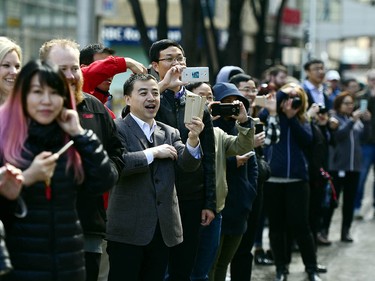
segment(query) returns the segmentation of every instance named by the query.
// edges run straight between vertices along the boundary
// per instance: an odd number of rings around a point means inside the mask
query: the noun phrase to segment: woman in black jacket
[[[112,186],[117,178],[111,172],[108,156],[94,133],[81,127],[75,107],[74,100],[64,76],[58,69],[39,61],[30,61],[21,71],[16,80],[13,93],[0,109],[0,116],[2,123],[0,130],[0,158],[3,163],[8,162],[23,170],[24,186],[19,198],[26,204],[27,212],[23,218],[13,216],[15,202],[0,196],[0,218],[4,222],[7,234],[6,241],[14,270],[3,278],[5,280],[39,280],[58,280],[81,281],[85,280],[83,241],[82,231],[76,210],[76,195],[78,189],[87,189],[94,194],[100,194]],[[56,152],[70,140],[74,140],[74,145],[67,152],[60,155]]]

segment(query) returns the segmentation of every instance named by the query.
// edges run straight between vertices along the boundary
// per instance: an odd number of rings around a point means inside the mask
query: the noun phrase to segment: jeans
[[[367,178],[369,170],[372,164],[375,164],[375,145],[370,144],[368,145],[363,145],[362,148],[362,163],[359,181],[356,196],[354,208],[355,209],[359,210],[361,208],[362,200],[363,198],[365,185]],[[375,208],[375,182],[374,180],[373,187],[373,205]]]
[[[201,226],[200,231],[200,235],[198,249],[195,262],[192,273],[191,278],[192,281],[208,281],[208,274],[210,270],[215,259],[218,247],[219,247],[222,218],[221,213],[218,213],[212,221],[209,226]]]

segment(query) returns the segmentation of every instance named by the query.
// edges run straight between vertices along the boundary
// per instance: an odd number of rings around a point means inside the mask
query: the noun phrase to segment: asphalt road
[[[372,183],[374,179],[373,174],[370,174],[366,184],[365,197],[363,204],[362,212],[364,215],[364,220],[354,220],[351,231],[354,243],[344,243],[340,241],[341,225],[341,205],[336,210],[332,222],[329,239],[333,242],[331,246],[325,247],[320,246],[318,249],[318,262],[328,267],[328,272],[325,274],[319,274],[323,281],[375,281],[375,223],[374,210],[372,206]],[[293,253],[292,263],[289,269],[288,281],[304,281],[308,279],[299,253]],[[273,281],[275,274],[275,266],[261,266],[253,265],[253,272],[252,281]],[[268,247],[268,231],[267,227],[264,232],[264,246]],[[229,273],[226,281],[230,281]]]

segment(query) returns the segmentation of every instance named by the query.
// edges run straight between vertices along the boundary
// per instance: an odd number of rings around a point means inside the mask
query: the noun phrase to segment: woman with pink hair
[[[78,188],[87,190],[95,195],[104,192],[114,185],[116,178],[111,171],[108,157],[97,137],[91,130],[85,130],[81,127],[75,107],[75,101],[63,74],[58,68],[40,61],[30,61],[20,72],[16,79],[13,91],[6,101],[0,108],[0,118],[2,122],[0,129],[0,164],[9,163],[23,170],[24,182],[20,197],[27,207],[27,211],[22,218],[14,215],[15,200],[10,200],[0,196],[0,218],[4,223],[7,235],[6,241],[14,271],[4,276],[4,280],[39,280],[58,280],[81,281],[85,280],[85,268],[82,231],[76,211],[76,196]],[[72,139],[74,145],[65,154],[57,152]]]

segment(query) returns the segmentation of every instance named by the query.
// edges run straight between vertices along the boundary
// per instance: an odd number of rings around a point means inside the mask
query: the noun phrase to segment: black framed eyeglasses
[[[181,63],[185,63],[186,61],[186,57],[180,56],[176,57],[168,57],[159,59],[158,61],[164,61],[168,63],[175,63],[173,62]]]

